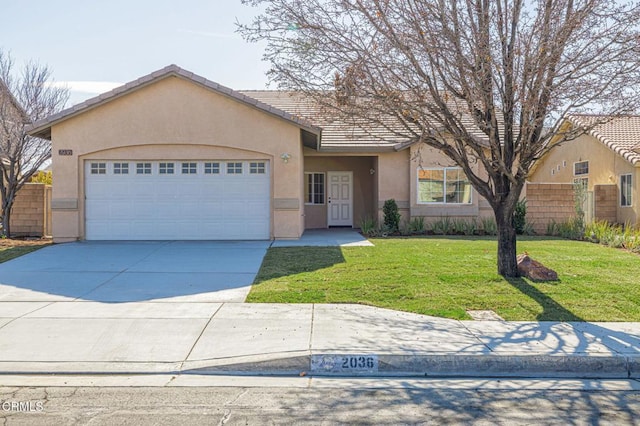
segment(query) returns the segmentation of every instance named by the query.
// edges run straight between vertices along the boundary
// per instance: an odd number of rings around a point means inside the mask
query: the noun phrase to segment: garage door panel
[[[249,174],[249,162],[243,162],[243,174],[234,175],[226,173],[224,162],[220,160],[222,173],[214,175],[204,173],[204,162],[198,162],[197,174],[182,174],[180,162],[175,160],[175,175],[158,175],[158,162],[146,161],[152,163],[152,175],[136,175],[134,169],[130,169],[130,174],[114,175],[111,163],[107,161],[107,172],[103,174],[91,174],[90,161],[86,165],[86,205],[86,239],[127,239],[150,240],[179,239],[268,239],[270,235],[270,178],[268,174]]]

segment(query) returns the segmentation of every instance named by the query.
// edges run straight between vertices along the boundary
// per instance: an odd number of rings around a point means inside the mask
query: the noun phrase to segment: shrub
[[[396,201],[394,199],[386,200],[383,206],[384,222],[385,229],[392,233],[398,231],[400,222],[401,215],[400,215]]]
[[[520,235],[524,234],[526,223],[526,217],[527,203],[526,199],[522,199],[517,202],[515,208],[513,215],[513,225],[517,234]]]
[[[35,183],[42,183],[50,185],[52,184],[52,172],[50,171],[45,171],[41,170],[36,173],[30,178],[30,182]]]

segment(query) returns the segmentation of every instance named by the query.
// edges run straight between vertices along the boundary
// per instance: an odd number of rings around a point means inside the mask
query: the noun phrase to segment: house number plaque
[[[311,371],[318,373],[342,373],[346,372],[353,373],[357,372],[362,373],[370,373],[378,371],[379,364],[378,355],[363,354],[361,355],[312,355],[311,362]]]
[[[58,154],[61,156],[69,156],[73,155],[73,151],[70,149],[59,149]]]

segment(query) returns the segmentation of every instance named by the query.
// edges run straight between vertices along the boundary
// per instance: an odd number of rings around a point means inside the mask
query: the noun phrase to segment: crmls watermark
[[[44,401],[2,401],[0,404],[0,410],[7,412],[40,412],[44,410]]]

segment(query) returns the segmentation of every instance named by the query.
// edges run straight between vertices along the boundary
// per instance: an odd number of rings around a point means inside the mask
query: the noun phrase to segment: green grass
[[[428,237],[404,239],[373,239],[374,247],[319,247],[273,248],[269,250],[248,298],[249,302],[297,303],[356,303],[455,319],[470,319],[466,310],[493,310],[506,320],[595,321],[640,321],[640,255],[589,243],[549,238],[523,238],[518,240],[518,253],[525,251],[534,259],[557,271],[560,280],[556,282],[536,283],[524,278],[507,280],[496,273],[496,240],[489,237]]]
[[[47,243],[40,245],[18,246],[8,247],[4,246],[0,246],[0,263],[2,263],[21,256],[39,249],[49,244]]]

